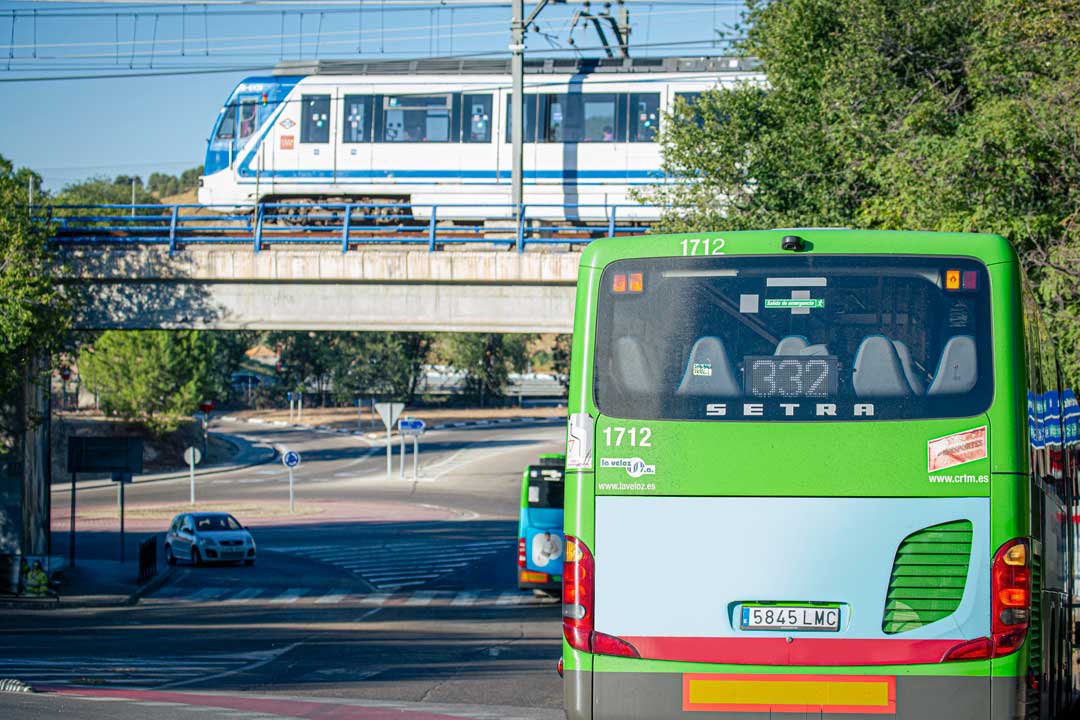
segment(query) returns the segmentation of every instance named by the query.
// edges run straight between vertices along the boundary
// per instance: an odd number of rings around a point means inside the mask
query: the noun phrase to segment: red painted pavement
[[[324,701],[316,702],[293,699],[283,699],[268,697],[249,697],[162,691],[101,688],[78,688],[59,686],[36,686],[35,691],[73,697],[106,697],[124,699],[139,702],[164,702],[203,707],[210,707],[316,720],[461,720],[463,716],[381,707],[368,707],[336,701]]]

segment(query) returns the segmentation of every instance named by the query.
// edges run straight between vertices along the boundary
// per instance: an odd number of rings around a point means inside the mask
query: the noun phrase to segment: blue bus
[[[518,589],[531,589],[538,594],[557,594],[561,592],[563,557],[563,518],[565,454],[545,454],[540,457],[538,464],[528,466],[523,473],[520,501],[518,540]]]

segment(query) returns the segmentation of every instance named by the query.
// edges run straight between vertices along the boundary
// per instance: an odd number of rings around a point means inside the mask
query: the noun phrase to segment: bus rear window
[[[615,261],[604,270],[598,309],[594,380],[595,400],[602,413],[619,418],[739,421],[877,420],[973,416],[988,409],[993,393],[988,274],[984,265],[970,258],[856,256],[848,257],[781,256],[775,257],[665,258]]]
[[[561,467],[539,466],[529,466],[528,471],[528,479],[527,500],[529,508],[553,508],[562,509],[564,505],[564,472]]]

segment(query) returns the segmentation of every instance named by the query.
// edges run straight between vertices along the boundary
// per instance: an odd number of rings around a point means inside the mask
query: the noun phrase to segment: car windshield
[[[222,515],[198,515],[194,517],[196,531],[207,532],[237,530],[241,530],[242,527],[232,516]]]

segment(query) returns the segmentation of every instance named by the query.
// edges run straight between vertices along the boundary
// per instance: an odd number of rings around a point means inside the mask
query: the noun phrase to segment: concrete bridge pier
[[[33,358],[25,369],[23,388],[17,395],[13,408],[15,440],[13,457],[6,462],[0,462],[0,592],[16,590],[18,580],[19,558],[30,556],[47,556],[50,552],[50,488],[51,478],[49,356]]]

